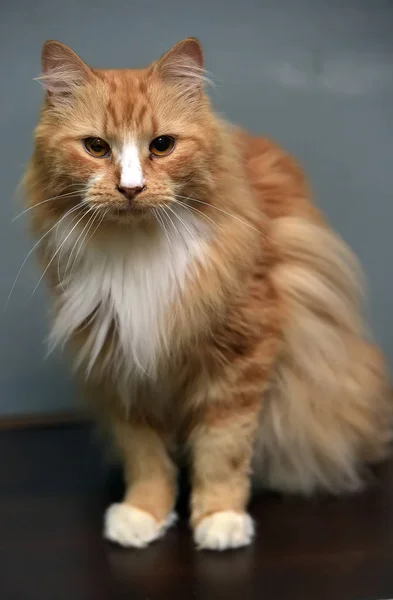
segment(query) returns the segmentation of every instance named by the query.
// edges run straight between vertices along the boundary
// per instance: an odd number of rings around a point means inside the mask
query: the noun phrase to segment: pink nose
[[[140,193],[145,189],[145,186],[131,187],[129,187],[117,186],[117,190],[122,194],[129,200],[132,200]]]

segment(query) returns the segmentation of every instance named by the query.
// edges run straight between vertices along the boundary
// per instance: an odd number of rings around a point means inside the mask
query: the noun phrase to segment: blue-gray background
[[[43,89],[31,79],[39,74],[41,45],[45,39],[54,38],[71,45],[92,66],[112,67],[145,66],[181,39],[190,35],[199,36],[205,48],[208,68],[219,80],[213,96],[217,109],[230,119],[250,129],[276,138],[302,161],[312,181],[318,202],[336,228],[361,257],[369,282],[368,312],[375,336],[387,353],[393,366],[393,324],[391,319],[393,243],[391,234],[393,219],[393,4],[388,0],[126,0],[109,2],[100,0],[3,0],[0,4],[0,61],[1,216],[0,343],[1,371],[0,415],[63,410],[75,405],[76,392],[65,360],[56,355],[44,361],[48,300],[44,285],[29,299],[39,275],[34,260],[29,260],[19,280],[6,313],[2,313],[2,307],[21,263],[32,244],[23,218],[11,225],[11,219],[16,214],[15,191],[31,151],[32,131],[37,120]]]

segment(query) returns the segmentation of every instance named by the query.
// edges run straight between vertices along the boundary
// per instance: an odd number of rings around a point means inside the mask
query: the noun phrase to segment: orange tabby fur
[[[231,127],[216,117],[203,90],[202,52],[198,41],[189,38],[150,67],[142,70],[98,70],[89,68],[70,49],[57,42],[47,42],[43,52],[43,81],[48,90],[35,138],[35,150],[26,178],[34,233],[44,237],[38,249],[54,295],[54,344],[66,342],[75,354],[90,406],[110,427],[124,460],[127,489],[123,503],[107,510],[105,536],[126,546],[141,547],[160,536],[171,523],[176,497],[176,457],[184,451],[192,471],[191,521],[196,542],[201,548],[222,549],[245,545],[252,540],[253,525],[246,513],[251,478],[279,490],[308,493],[321,489],[336,493],[360,487],[364,464],[384,458],[391,438],[393,415],[383,357],[363,336],[358,265],[347,247],[330,229],[311,201],[308,185],[298,164],[274,143]],[[136,197],[133,210],[119,212],[125,199],[116,189],[122,175],[122,143],[132,138],[137,146],[146,189]],[[171,155],[153,160],[148,150],[150,141],[158,135],[175,135],[177,145]],[[112,156],[100,160],[88,155],[80,140],[95,135],[111,144]],[[162,298],[140,297],[139,283]],[[139,328],[137,308],[145,321],[146,335]],[[143,265],[145,247],[155,266]],[[63,215],[74,206],[78,222]],[[147,311],[159,309],[156,324]]]

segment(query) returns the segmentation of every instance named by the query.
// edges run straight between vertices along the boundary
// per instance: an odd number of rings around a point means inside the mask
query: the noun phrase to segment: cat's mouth
[[[128,200],[120,201],[108,200],[105,202],[101,202],[96,204],[92,203],[92,206],[99,208],[103,215],[103,219],[128,223],[132,221],[137,221],[154,218],[154,210],[157,206],[154,202],[134,200]]]
[[[146,212],[146,207],[137,202],[133,201],[126,201],[126,202],[113,206],[111,210],[114,213],[120,215],[124,215],[141,214]]]
[[[118,222],[122,222],[129,223],[127,222],[143,219],[151,214],[150,207],[143,204],[143,203],[132,201],[127,201],[127,202],[112,204],[106,207],[105,212],[105,216],[110,220],[114,220]]]

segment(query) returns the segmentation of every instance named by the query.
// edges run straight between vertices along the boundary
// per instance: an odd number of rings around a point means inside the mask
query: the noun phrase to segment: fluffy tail
[[[387,453],[393,430],[393,404],[383,358],[377,349],[365,340],[360,306],[361,286],[361,273],[355,258],[343,242],[329,230],[296,217],[277,218],[272,236],[281,252],[281,259],[272,276],[275,287],[287,311],[288,320],[284,329],[284,349],[276,368],[272,383],[264,399],[254,465],[255,479],[264,486],[287,492],[308,494],[321,489],[336,493],[355,490],[361,486],[364,464],[382,459]]]

